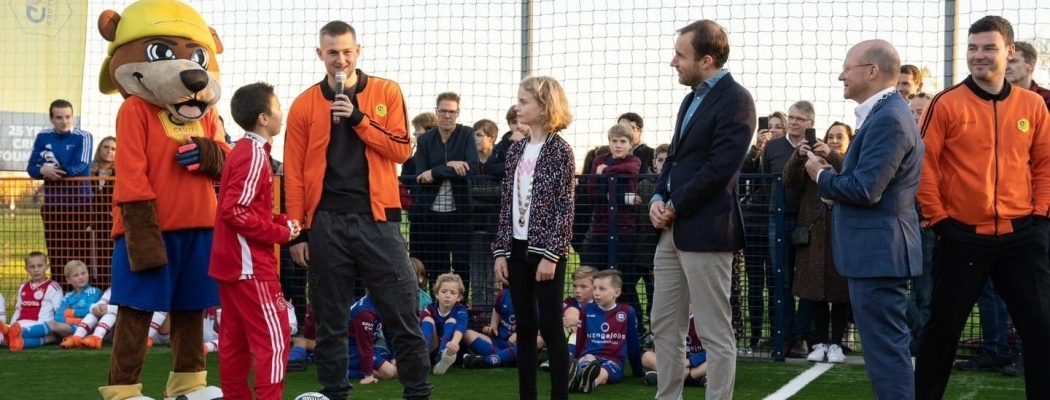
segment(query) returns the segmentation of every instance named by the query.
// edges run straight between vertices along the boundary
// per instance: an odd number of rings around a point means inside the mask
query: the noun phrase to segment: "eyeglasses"
[[[849,73],[853,68],[873,66],[874,64],[869,63],[867,64],[860,64],[852,66],[847,67],[843,67],[842,73]]]
[[[812,121],[811,119],[801,118],[803,117],[788,116],[788,120],[791,122],[798,122],[803,123]]]
[[[458,110],[449,110],[437,109],[436,111],[438,115],[445,116],[456,116],[460,113],[459,112]]]
[[[910,100],[918,98],[921,99],[931,99],[932,97],[933,96],[925,92],[917,92],[919,93],[914,93],[910,94],[907,96],[907,100]]]

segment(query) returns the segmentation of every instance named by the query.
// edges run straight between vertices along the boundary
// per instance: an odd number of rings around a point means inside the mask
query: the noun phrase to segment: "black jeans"
[[[353,297],[353,289],[356,277],[360,274],[384,322],[384,330],[393,340],[398,377],[404,387],[403,396],[408,399],[426,399],[433,391],[433,385],[427,382],[430,364],[418,317],[418,287],[416,276],[407,256],[404,242],[397,222],[374,222],[371,216],[318,211],[309,233],[309,274],[310,296],[317,332],[317,342],[315,351],[318,380],[322,387],[321,393],[334,400],[345,400],[352,391],[352,386],[347,377],[348,357],[347,320]]]
[[[1024,358],[1026,393],[1028,399],[1050,399],[1050,343],[1046,340],[1050,335],[1050,266],[1047,247],[1050,222],[1043,217],[1033,216],[1013,220],[1014,232],[999,236],[977,235],[973,227],[948,218],[935,226],[938,236],[934,249],[933,268],[933,283],[930,318],[921,334],[915,376],[917,399],[942,399],[954,360],[960,334],[978,296],[990,277],[1006,305],[1026,346]]]
[[[537,269],[542,257],[534,254],[527,254],[527,242],[514,239],[512,243],[512,250],[508,262],[508,270],[511,292],[511,297],[517,319],[519,397],[523,400],[533,400],[537,398],[537,380],[538,352],[536,340],[538,330],[542,335],[547,347],[551,378],[551,400],[568,400],[569,360],[568,345],[563,331],[561,303],[565,290],[566,257],[562,257],[556,265],[554,279],[547,281],[537,282],[535,277]]]

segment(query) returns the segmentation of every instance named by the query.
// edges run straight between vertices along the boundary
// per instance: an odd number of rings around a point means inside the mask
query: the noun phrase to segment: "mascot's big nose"
[[[185,87],[194,93],[196,93],[206,88],[209,81],[209,74],[204,70],[187,70],[180,72],[180,77]]]

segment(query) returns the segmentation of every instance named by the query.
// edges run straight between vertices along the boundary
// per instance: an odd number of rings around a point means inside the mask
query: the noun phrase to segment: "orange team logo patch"
[[[1030,122],[1025,118],[1021,118],[1017,123],[1017,129],[1023,133],[1027,133],[1030,129]]]
[[[386,105],[384,104],[378,104],[375,108],[375,112],[377,116],[381,117],[385,117],[388,113],[388,109]]]
[[[160,110],[157,115],[161,122],[167,136],[170,138],[183,145],[188,143],[185,139],[186,136],[195,137],[204,137],[205,135],[203,127],[199,121],[187,123],[181,123],[174,121],[170,112],[166,110]]]

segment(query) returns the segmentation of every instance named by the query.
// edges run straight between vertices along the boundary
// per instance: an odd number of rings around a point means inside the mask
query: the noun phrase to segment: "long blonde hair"
[[[544,114],[540,117],[543,122],[544,128],[551,134],[559,132],[565,129],[573,120],[566,95],[562,87],[554,78],[545,76],[526,77],[520,84],[521,88],[532,94],[540,104]]]

